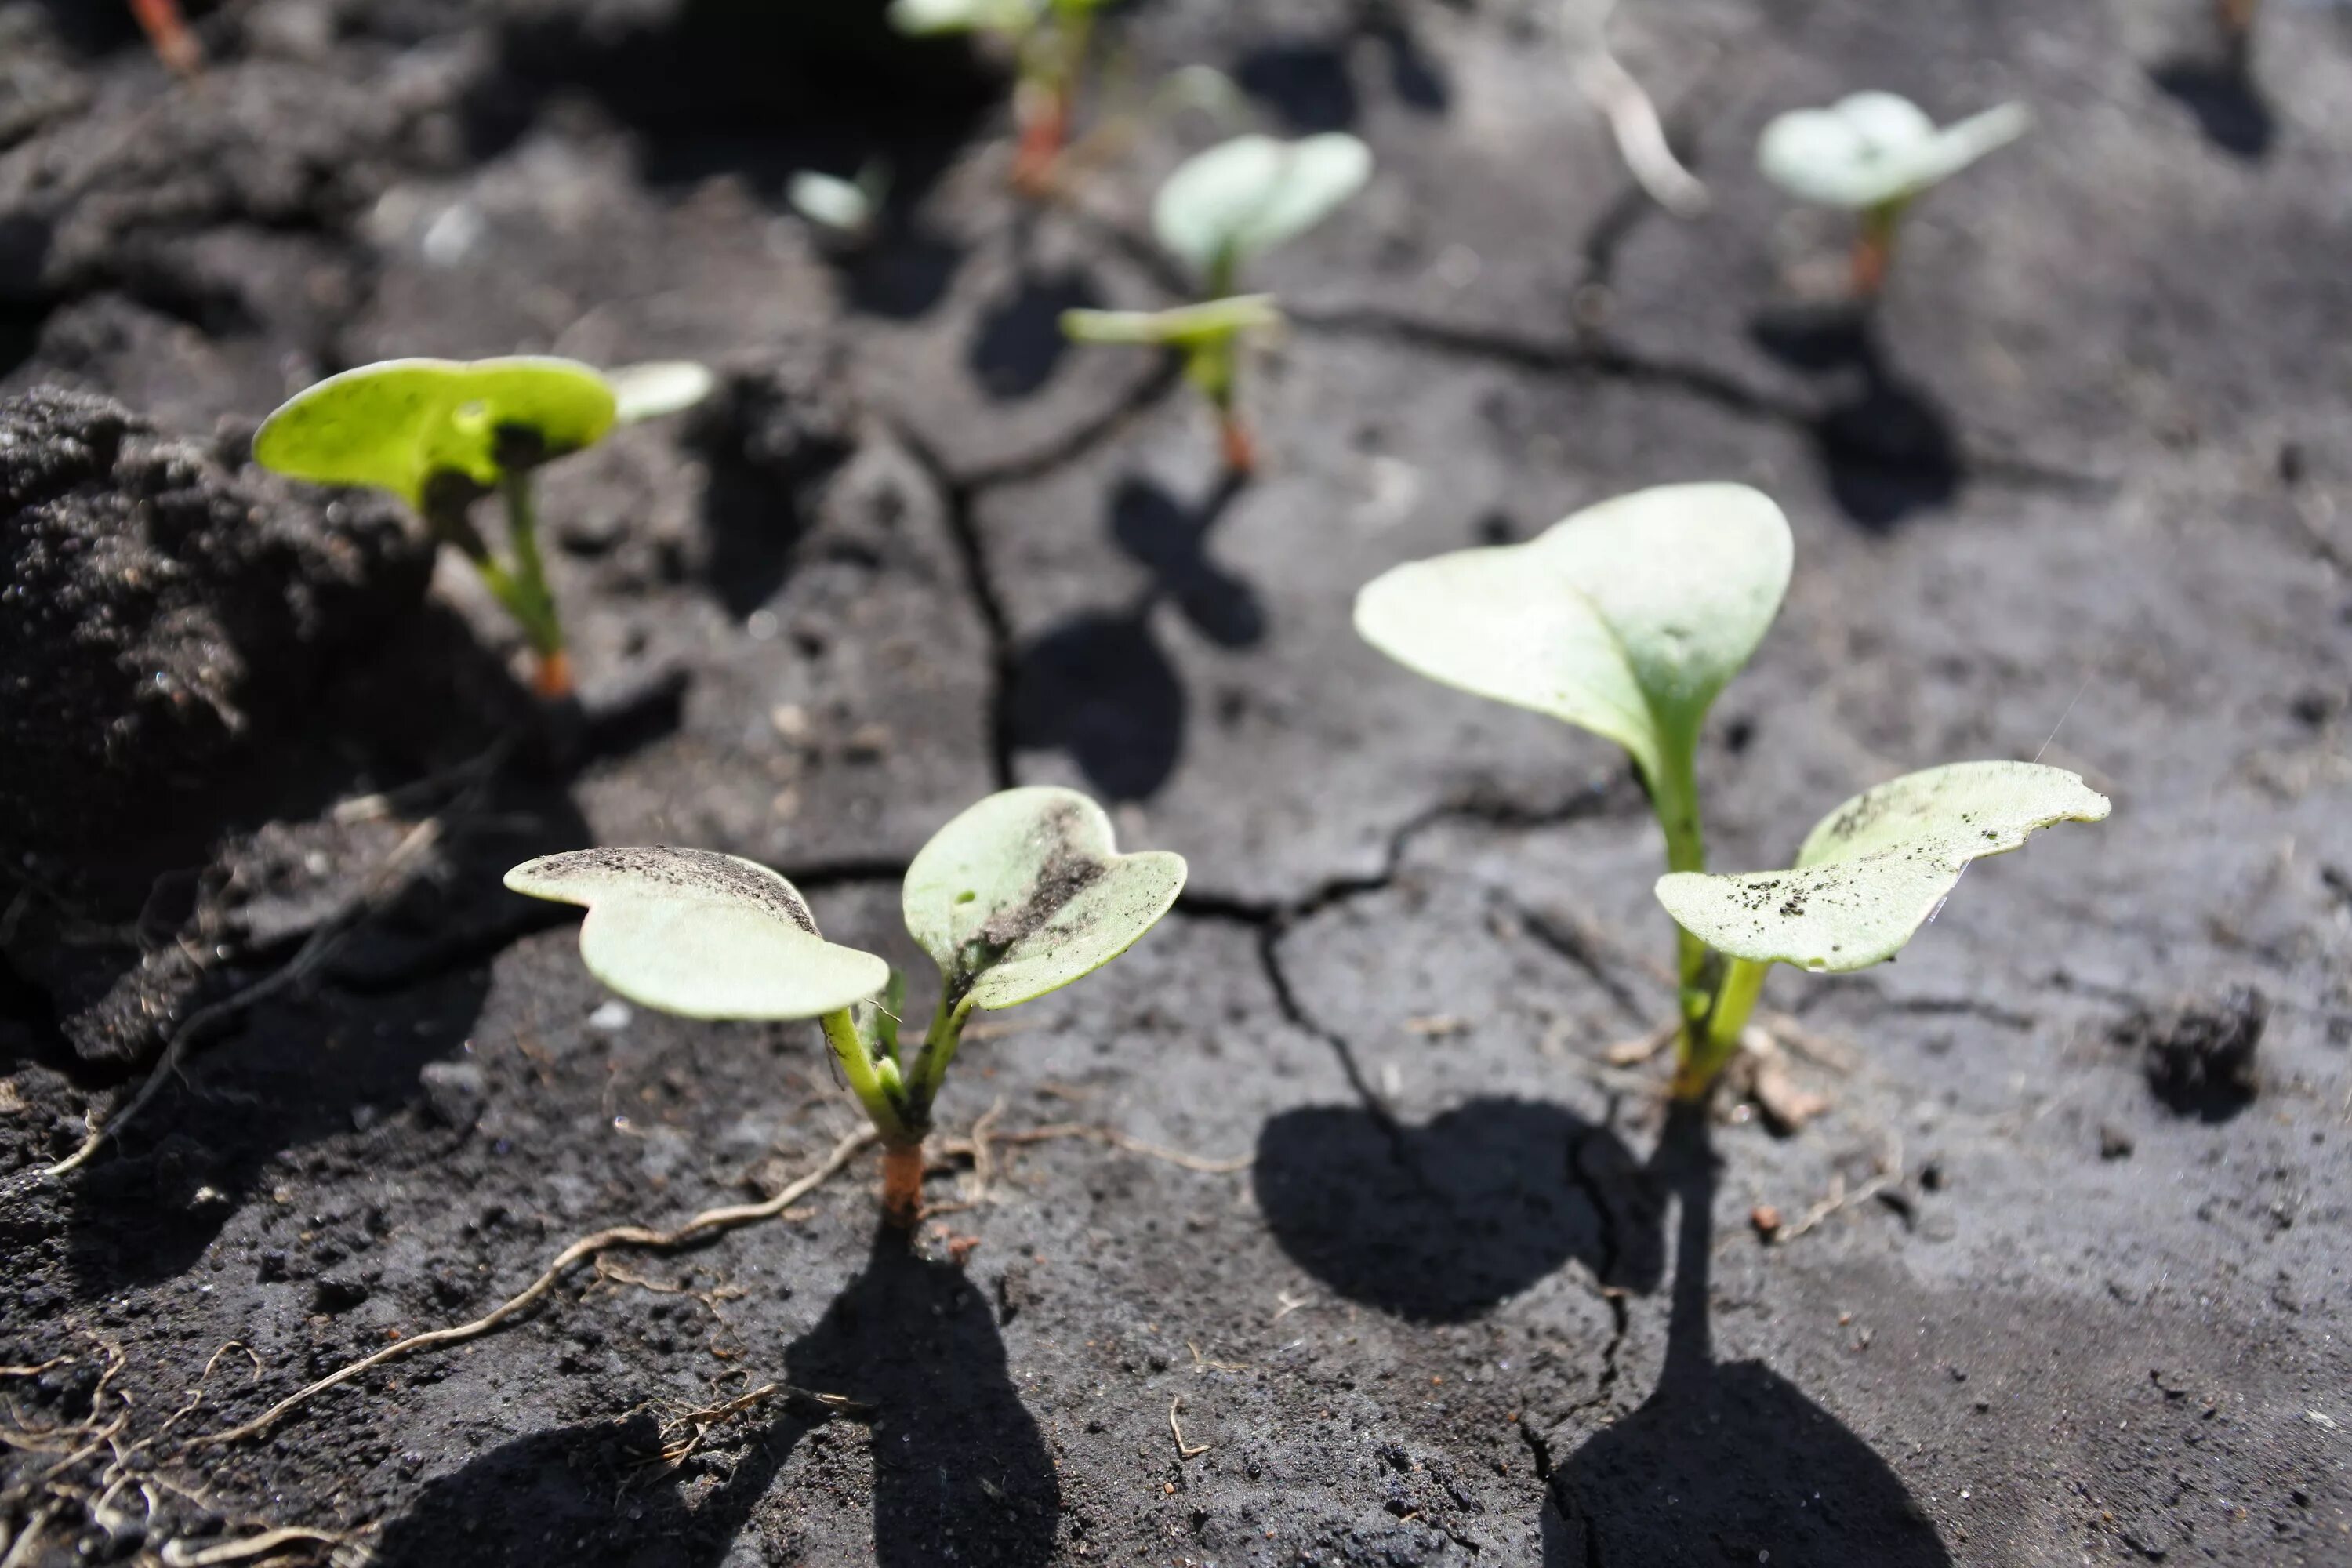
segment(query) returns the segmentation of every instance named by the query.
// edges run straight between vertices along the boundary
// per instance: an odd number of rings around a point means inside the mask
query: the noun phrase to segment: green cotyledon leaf
[[[536,463],[594,444],[613,427],[617,414],[614,392],[604,377],[587,364],[550,357],[517,356],[466,363],[429,359],[392,360],[343,372],[299,393],[270,416],[254,438],[255,461],[273,470],[313,482],[383,488],[422,508],[427,485],[437,474],[453,473],[488,489],[504,471],[498,455],[503,437],[523,436]]]
[[[1025,1002],[1079,979],[1124,952],[1171,908],[1186,879],[1184,859],[1168,852],[1116,853],[1110,822],[1099,806],[1081,794],[1062,788],[1027,787],[1001,792],[975,804],[939,831],[915,858],[904,883],[903,910],[908,931],[940,967],[949,1002],[997,1009]]]
[[[810,1018],[838,1011],[887,990],[890,970],[882,957],[824,941],[803,899],[786,878],[753,862],[708,850],[655,847],[592,849],[546,856],[513,868],[504,884],[519,893],[587,907],[579,939],[583,961],[593,974],[622,996],[658,1010],[693,1018],[783,1020]]]
[[[1786,520],[1770,500],[1747,486],[1705,483],[1657,487],[1622,496],[1578,512],[1525,544],[1461,551],[1394,568],[1363,588],[1355,605],[1356,628],[1372,646],[1429,679],[1587,728],[1624,746],[1654,781],[1663,756],[1686,752],[1713,699],[1749,658],[1777,613],[1789,580],[1793,548]]]
[[[1957,763],[1907,774],[1864,792],[1843,804],[1811,830],[1790,870],[1735,875],[1669,874],[1657,884],[1657,897],[1679,925],[1719,952],[1758,963],[1786,962],[1818,972],[1845,972],[1892,958],[1936,911],[1973,860],[2016,849],[2033,830],[2063,821],[2103,821],[2111,804],[2072,772],[2035,763],[1994,761]]]

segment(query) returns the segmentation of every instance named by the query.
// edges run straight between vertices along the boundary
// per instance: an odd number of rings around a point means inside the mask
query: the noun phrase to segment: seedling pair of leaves
[[[1394,568],[1361,590],[1354,612],[1359,633],[1389,657],[1439,682],[1555,717],[1618,742],[1639,768],[1664,837],[1668,868],[1655,893],[1677,925],[1681,1024],[1675,1094],[1702,1099],[1738,1048],[1769,965],[1786,962],[1814,973],[1852,972],[1892,958],[1939,908],[1971,861],[2019,847],[2032,830],[2065,820],[2101,821],[2110,804],[2066,770],[2004,760],[1957,763],[1905,775],[1851,798],[1812,828],[1789,870],[1708,876],[1694,764],[1700,728],[1716,696],[1748,660],[1778,613],[1790,574],[1793,542],[1784,516],[1766,496],[1741,485],[1694,483],[1640,490],[1576,513],[1528,544],[1464,551]]]
[[[536,658],[535,688],[546,698],[568,696],[573,686],[560,618],[546,580],[538,539],[531,476],[540,466],[598,442],[615,426],[683,410],[709,395],[713,377],[700,365],[681,362],[650,363],[608,374],[564,359],[520,356],[465,363],[426,359],[389,360],[342,373],[303,391],[270,416],[254,438],[254,460],[276,471],[313,482],[387,489],[418,511],[435,538],[461,551],[520,627]],[[507,551],[496,553],[471,519],[473,504],[495,490],[507,510]]]
[[[1203,395],[1217,417],[1225,466],[1235,474],[1250,474],[1255,468],[1255,444],[1237,407],[1239,350],[1243,334],[1278,324],[1281,318],[1272,296],[1235,293],[1241,269],[1249,262],[1317,226],[1363,188],[1373,167],[1370,150],[1354,136],[1334,132],[1287,142],[1256,133],[1234,138],[1185,161],[1164,183],[1155,199],[1153,220],[1158,242],[1202,282],[1199,302],[1157,312],[1070,310],[1061,318],[1065,334],[1081,343],[1150,345],[1180,353],[1189,380]]]
[[[1110,821],[1090,799],[1066,789],[1028,786],[992,795],[950,821],[918,854],[903,880],[902,910],[908,931],[940,969],[940,993],[919,1047],[902,1046],[905,976],[876,954],[824,941],[802,895],[782,876],[756,863],[705,850],[665,847],[583,850],[545,857],[512,868],[505,884],[520,893],[588,907],[579,942],[589,972],[623,996],[661,1011],[700,1019],[818,1020],[846,1081],[885,1143],[884,1212],[893,1225],[911,1227],[919,1215],[923,1147],[942,1079],[973,1011],[1011,1007],[1066,986],[1121,955],[1171,909],[1186,879],[1185,861],[1171,852],[1116,853]]]
[[[1869,91],[1852,95],[1828,108],[1784,112],[1767,125],[1758,143],[1759,168],[1770,181],[1801,201],[1857,213],[1859,227],[1852,258],[1852,287],[1859,300],[1873,300],[1883,289],[1901,219],[1916,197],[1987,154],[2021,136],[2031,126],[2031,114],[2021,104],[2007,103],[1940,129],[1916,105],[1894,93]]]
[[[1017,191],[1040,198],[1052,191],[1058,164],[1067,142],[1091,44],[1094,20],[1104,0],[894,0],[888,14],[893,26],[908,36],[923,37],[954,33],[984,33],[1004,37],[1018,53],[1019,66],[1014,104],[1019,140],[1011,179]]]

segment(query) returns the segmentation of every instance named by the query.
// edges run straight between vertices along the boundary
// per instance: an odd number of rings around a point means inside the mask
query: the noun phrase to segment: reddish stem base
[[[173,71],[183,76],[193,76],[200,70],[204,62],[203,50],[177,8],[176,0],[131,0],[131,8],[159,58]]]
[[[1057,169],[1066,144],[1069,118],[1069,106],[1066,97],[1055,93],[1045,98],[1040,107],[1024,116],[1010,180],[1015,191],[1025,197],[1039,200],[1052,194]]]
[[[1221,453],[1225,468],[1230,474],[1238,478],[1251,477],[1257,471],[1258,455],[1255,442],[1250,431],[1237,415],[1225,411],[1218,416]]]
[[[572,663],[566,651],[558,649],[551,653],[538,656],[533,668],[532,687],[535,693],[544,700],[560,700],[573,695],[575,685]]]
[[[910,1232],[919,1224],[922,1212],[923,1151],[921,1144],[885,1144],[882,1172],[882,1205],[885,1223],[895,1229]]]

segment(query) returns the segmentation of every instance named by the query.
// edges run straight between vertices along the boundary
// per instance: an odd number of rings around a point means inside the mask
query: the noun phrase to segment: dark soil
[[[1223,482],[1206,416],[1150,356],[1062,345],[1059,310],[1171,300],[1144,219],[1156,179],[1213,128],[1161,126],[1060,206],[1013,205],[1002,74],[959,47],[900,48],[868,5],[666,0],[227,0],[190,5],[215,68],[173,83],[107,0],[0,2],[0,1559],[183,1563],[277,1527],[314,1531],[272,1561],[644,1563],[2352,1563],[2352,286],[2350,26],[2328,7],[2271,5],[2245,58],[2216,50],[2207,5],[1739,0],[1628,9],[1612,32],[1717,197],[1689,224],[1643,205],[1568,76],[1545,9],[1473,0],[1138,1],[1111,27],[1141,73],[1198,59],[1232,70],[1268,126],[1362,133],[1381,171],[1362,201],[1259,269],[1295,324],[1250,370],[1265,474]],[[2114,795],[2116,815],[1980,867],[1898,964],[1837,980],[1781,972],[1766,998],[1827,1114],[1780,1138],[1748,1106],[1669,1122],[1658,1071],[1605,1058],[1667,1013],[1656,831],[1621,758],[1597,741],[1414,680],[1353,637],[1354,589],[1399,560],[1513,538],[1634,485],[1712,477],[1760,484],[1791,514],[1799,566],[1783,618],[1719,705],[1701,765],[1721,865],[1773,865],[1837,801],[1910,766],[2042,754]],[[551,850],[668,841],[760,858],[795,878],[826,933],[928,973],[898,923],[898,876],[933,827],[1009,782],[1076,783],[1113,805],[1123,845],[1181,850],[1193,881],[1174,915],[1104,974],[975,1026],[939,1108],[946,1130],[1106,1129],[938,1159],[915,1245],[876,1235],[871,1156],[776,1220],[677,1255],[616,1254],[495,1335],[386,1365],[247,1442],[190,1445],[393,1339],[487,1311],[575,1236],[775,1191],[854,1124],[813,1029],[695,1025],[615,1005],[581,970],[565,911],[504,893],[506,867]],[[550,468],[542,505],[583,686],[574,709],[533,705],[512,626],[385,504],[281,484],[241,463],[254,422],[318,374],[394,353],[708,360],[720,396]],[[1869,84],[1948,116],[2022,97],[2039,128],[1918,205],[1874,320],[1824,307],[1844,235],[1751,174],[1753,136],[1770,113]],[[883,155],[898,174],[882,237],[857,254],[818,245],[781,200],[786,176]],[[185,1070],[87,1168],[44,1180],[191,1018],[309,951],[307,980],[193,1037]],[[442,829],[378,908],[373,874],[428,818]],[[687,1417],[772,1384],[676,1464]]]

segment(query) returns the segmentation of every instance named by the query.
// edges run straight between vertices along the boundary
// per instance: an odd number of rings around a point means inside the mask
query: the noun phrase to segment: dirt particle
[[[2143,1069],[2155,1094],[2175,1113],[2210,1121],[2226,1121],[2252,1101],[2260,1088],[2256,1054],[2270,1012],[2267,998],[2254,986],[2240,984],[2210,1001],[2190,1002],[2134,1014],[2118,1024],[2109,1037],[2116,1045],[2143,1057]]]

